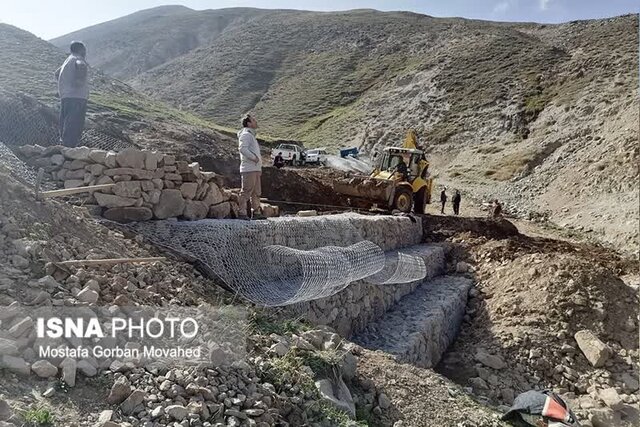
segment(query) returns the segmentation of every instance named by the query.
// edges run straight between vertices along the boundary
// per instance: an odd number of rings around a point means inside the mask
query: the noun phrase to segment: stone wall
[[[444,265],[444,252],[442,248],[437,246],[420,245],[407,248],[401,252],[420,257],[424,260],[427,268],[427,275],[424,280],[406,284],[395,284],[377,285],[359,281],[352,284],[343,291],[332,296],[307,303],[305,308],[306,318],[313,324],[330,326],[343,336],[349,337],[361,331],[369,324],[382,316],[405,296],[414,292],[424,281],[442,273]]]
[[[307,250],[316,248],[322,244],[345,246],[356,243],[361,240],[369,240],[388,252],[404,248],[402,252],[423,258],[427,268],[427,278],[440,274],[444,264],[444,250],[436,246],[419,245],[422,239],[422,225],[420,220],[404,216],[370,216],[350,213],[306,218],[283,218],[276,220],[280,227],[288,220],[294,226],[301,229],[299,233],[292,233],[292,238],[280,242],[277,236],[268,231],[276,226],[254,224],[256,231],[254,238],[262,244],[282,244],[296,249]],[[334,328],[343,336],[348,337],[361,330],[370,322],[382,316],[389,308],[403,297],[414,291],[420,282],[404,284],[374,285],[361,281],[350,284],[342,291],[332,296],[304,303],[299,303],[289,310],[297,315],[301,314],[314,325],[328,325]],[[356,233],[332,232],[332,230],[344,230],[344,221],[349,221]]]
[[[18,151],[30,165],[43,168],[47,178],[65,188],[71,188],[91,185],[114,184],[112,188],[86,193],[85,204],[96,206],[105,218],[119,222],[140,221],[154,219],[180,218],[190,220],[233,217],[237,211],[237,197],[222,187],[222,178],[214,173],[202,171],[198,163],[176,160],[174,156],[152,151],[129,148],[119,152],[99,150],[83,147],[70,148],[57,146],[49,147],[23,146]]]

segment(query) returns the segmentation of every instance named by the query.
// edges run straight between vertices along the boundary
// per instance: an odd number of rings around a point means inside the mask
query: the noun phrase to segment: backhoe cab
[[[357,176],[344,180],[334,182],[334,189],[339,193],[351,196],[363,201],[367,201],[373,204],[386,206],[389,210],[397,210],[407,213],[413,210],[417,213],[424,213],[426,204],[430,203],[433,182],[428,169],[430,164],[426,159],[423,151],[417,148],[415,131],[410,130],[407,134],[402,148],[394,147],[385,147],[377,158],[377,164],[370,176]],[[400,166],[403,161],[405,167]]]

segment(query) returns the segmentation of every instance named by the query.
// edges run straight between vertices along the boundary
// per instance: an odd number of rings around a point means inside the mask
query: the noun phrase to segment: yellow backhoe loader
[[[429,163],[426,159],[424,151],[417,148],[417,139],[415,131],[409,130],[407,134],[402,148],[394,147],[385,147],[376,159],[376,167],[369,176],[355,176],[333,182],[333,187],[336,192],[355,198],[359,202],[367,202],[371,205],[381,206],[391,210],[397,210],[407,213],[413,210],[417,213],[424,213],[426,204],[430,203],[432,190],[434,184],[429,172]]]

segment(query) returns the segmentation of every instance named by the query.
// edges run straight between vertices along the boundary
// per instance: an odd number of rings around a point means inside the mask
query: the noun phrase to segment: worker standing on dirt
[[[248,114],[242,120],[242,128],[238,133],[240,159],[241,191],[239,198],[239,219],[249,219],[247,212],[247,205],[250,200],[253,211],[252,219],[266,219],[261,213],[260,197],[261,195],[261,181],[262,159],[259,145],[255,135],[258,125],[255,118]]]
[[[452,198],[453,210],[455,215],[459,215],[459,212],[461,200],[461,195],[459,191],[460,190],[456,190],[453,199]]]
[[[491,216],[493,219],[497,219],[501,217],[502,217],[502,207],[498,199],[494,199],[492,207]]]
[[[87,106],[87,101],[89,92],[88,83],[88,65],[86,61],[86,46],[81,42],[75,41],[70,44],[70,54],[60,68],[56,70],[55,74],[58,84],[58,91],[61,101],[61,105],[59,119],[60,135],[60,139],[63,145],[69,147],[76,147],[80,140],[83,131]]]
[[[441,203],[441,214],[445,214],[445,211],[444,211],[447,199],[446,191],[446,187],[442,189],[440,197]]]

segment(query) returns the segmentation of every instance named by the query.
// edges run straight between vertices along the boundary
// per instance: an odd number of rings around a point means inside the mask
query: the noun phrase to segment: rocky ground
[[[94,219],[84,207],[71,205],[57,199],[37,201],[32,190],[16,181],[2,165],[0,197],[0,304],[7,309],[1,314],[0,426],[48,425],[117,427],[132,426],[312,425],[316,426],[391,425],[406,416],[392,411],[393,391],[385,392],[367,378],[369,373],[356,373],[361,359],[367,354],[329,329],[315,329],[299,322],[252,312],[248,328],[246,361],[229,366],[171,367],[153,369],[116,361],[89,359],[43,360],[35,351],[32,323],[16,315],[15,307],[107,307],[115,311],[134,305],[161,307],[195,307],[205,303],[218,307],[238,301],[215,284],[204,278],[190,265],[172,257],[148,264],[120,264],[113,266],[60,266],[61,261],[165,255],[139,238],[105,226]],[[482,412],[482,408],[459,391],[453,391],[460,405],[471,413]]]
[[[448,241],[456,245],[454,259],[469,262],[470,274],[475,277],[476,284],[471,293],[466,317],[457,340],[438,367],[439,371],[466,387],[481,399],[508,406],[519,392],[534,388],[552,388],[565,396],[581,419],[594,426],[615,425],[635,425],[638,421],[638,301],[637,264],[598,246],[520,235],[508,235],[475,225],[473,219],[431,216],[428,220],[437,231],[434,239]]]

